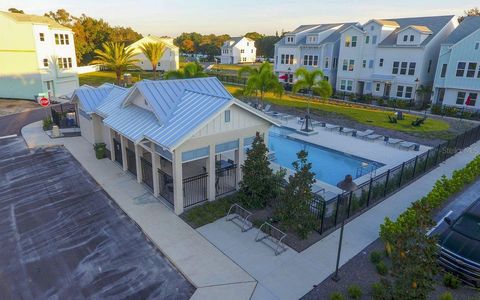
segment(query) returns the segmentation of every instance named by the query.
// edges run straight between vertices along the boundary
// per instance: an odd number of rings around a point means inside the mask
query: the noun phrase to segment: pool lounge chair
[[[382,136],[378,134],[372,134],[367,136],[364,138],[370,141],[374,141],[379,139],[383,137]]]
[[[414,149],[418,148],[419,150],[419,145],[415,143],[404,141],[399,144],[399,147],[407,150]],[[418,151],[417,149],[416,151]]]
[[[356,133],[356,137],[362,138],[362,139],[369,135],[373,134],[374,132],[373,130],[367,129],[369,130],[361,131],[357,131]]]
[[[388,145],[394,146],[395,148],[395,146],[400,144],[400,143],[404,142],[403,140],[399,139],[390,138],[386,138],[385,143]]]
[[[327,123],[325,126],[326,129],[332,131],[340,128],[340,126],[339,125],[329,124]]]
[[[269,103],[268,105],[266,105],[264,109],[262,110],[265,114],[266,113],[270,112],[271,106]]]
[[[355,130],[351,128],[348,128],[340,127],[339,133],[342,134],[348,135],[353,134],[353,133]]]

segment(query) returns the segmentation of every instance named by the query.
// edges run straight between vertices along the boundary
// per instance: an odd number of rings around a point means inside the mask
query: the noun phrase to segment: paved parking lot
[[[0,266],[0,289],[3,299],[83,299],[87,298],[102,299],[189,299],[196,289],[146,238],[142,232],[122,211],[64,147],[56,147],[28,150],[21,138],[0,139]]]

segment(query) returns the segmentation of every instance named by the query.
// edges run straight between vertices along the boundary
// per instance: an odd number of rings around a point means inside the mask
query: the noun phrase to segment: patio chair
[[[269,105],[268,103],[263,110],[264,113],[266,113],[270,111],[271,107],[270,103]]]
[[[404,142],[404,141],[400,139],[390,138],[386,137],[385,142],[388,145],[394,146],[395,148],[395,146],[400,144],[400,143]]]
[[[351,128],[348,128],[340,127],[339,133],[342,134],[348,135],[353,134],[353,133],[355,130]]]
[[[340,126],[338,125],[332,124],[328,124],[328,122],[325,126],[326,129],[332,131],[340,128]]]
[[[303,125],[304,121],[305,123],[305,118],[301,117],[297,117],[297,123],[301,125]]]
[[[374,132],[373,130],[369,129],[368,130],[362,131],[357,131],[355,136],[359,138],[363,138],[362,139],[369,135],[373,134]]]
[[[416,145],[420,146],[418,144],[410,142],[404,141],[399,144],[399,147],[407,150],[414,149]]]
[[[382,136],[378,134],[372,134],[367,136],[364,138],[370,141],[374,141],[380,139]]]

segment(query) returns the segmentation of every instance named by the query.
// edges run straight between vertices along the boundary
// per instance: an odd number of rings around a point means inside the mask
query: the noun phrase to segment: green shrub
[[[376,251],[372,251],[370,255],[370,260],[373,264],[377,264],[382,260],[382,256],[381,252]]]
[[[443,282],[445,286],[453,289],[457,289],[460,285],[461,283],[460,279],[456,276],[450,273],[446,273],[443,278]]]
[[[388,272],[388,268],[384,262],[382,261],[381,261],[376,264],[376,269],[379,274],[383,276],[387,274]]]
[[[385,280],[380,280],[382,281],[373,284],[372,286],[371,295],[374,300],[390,300],[391,298],[389,291],[390,286],[389,282]]]
[[[346,298],[339,292],[335,292],[331,294],[329,298],[331,299],[329,300],[343,300]]]
[[[51,117],[48,117],[43,119],[43,130],[47,130],[51,129],[52,125],[53,125],[53,121]]]
[[[360,287],[359,286],[354,284],[348,287],[348,294],[351,299],[361,299],[362,295],[362,291]]]
[[[453,295],[449,292],[444,292],[439,298],[439,300],[454,300],[454,299]]]

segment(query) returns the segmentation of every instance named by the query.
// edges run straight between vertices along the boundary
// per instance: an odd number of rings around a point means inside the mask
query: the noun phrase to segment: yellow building
[[[78,77],[76,71],[77,64],[75,55],[74,36],[70,28],[65,27],[47,17],[5,12],[0,12],[0,98],[26,99],[35,100],[42,95],[48,95],[52,98],[72,93],[79,85]]]

